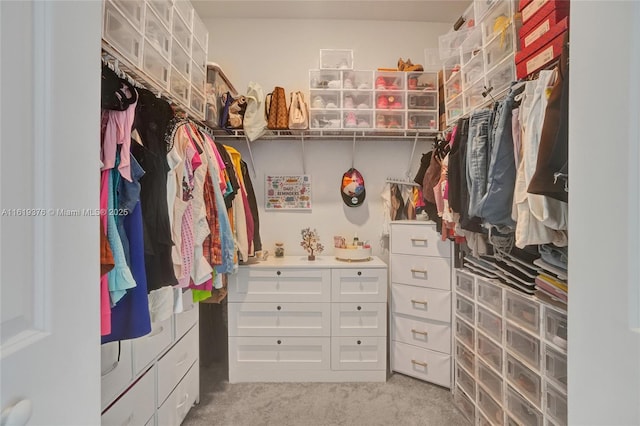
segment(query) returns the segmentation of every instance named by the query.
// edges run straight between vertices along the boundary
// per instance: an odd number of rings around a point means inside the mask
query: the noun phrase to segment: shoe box
[[[565,17],[527,47],[516,53],[515,59],[516,65],[516,77],[520,79],[532,74],[551,63],[561,55],[564,46],[568,39],[568,17]]]

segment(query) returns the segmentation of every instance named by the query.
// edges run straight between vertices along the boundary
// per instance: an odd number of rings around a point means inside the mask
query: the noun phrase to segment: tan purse
[[[288,129],[288,110],[286,104],[286,97],[284,88],[280,87],[275,87],[273,92],[266,97],[267,101],[265,105],[267,117],[267,128],[273,130],[284,130]]]
[[[307,129],[309,121],[308,107],[304,99],[303,93],[299,91],[291,92],[291,98],[289,112],[289,118],[288,125],[289,129]]]

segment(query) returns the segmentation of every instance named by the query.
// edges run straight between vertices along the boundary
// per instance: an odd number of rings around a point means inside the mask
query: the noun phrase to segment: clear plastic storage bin
[[[515,50],[514,47],[514,38],[513,34],[514,30],[514,25],[509,25],[509,27],[505,30],[504,35],[501,35],[495,38],[487,45],[486,45],[484,50],[485,54],[485,66],[487,71],[492,70],[495,66],[501,62],[507,57],[513,54]]]
[[[495,422],[493,422],[489,421],[485,415],[480,411],[479,410],[479,415],[477,421],[477,426],[493,426]]]
[[[189,0],[176,0],[174,3],[175,9],[184,21],[189,29],[191,29],[193,20],[194,12],[194,8]]]
[[[509,354],[507,354],[506,361],[506,375],[507,379],[521,394],[525,396],[538,407],[541,405],[541,401],[542,387],[540,375],[529,368]]]
[[[191,73],[191,60],[188,53],[183,50],[180,46],[176,44],[174,38],[174,44],[171,50],[171,55],[172,59],[171,62],[173,66],[177,71],[181,73],[184,78],[190,79]]]
[[[538,302],[526,298],[517,294],[513,291],[506,291],[506,317],[526,329],[532,332],[536,335],[539,335],[540,306]]]
[[[456,381],[457,385],[465,391],[467,395],[471,396],[471,399],[475,399],[476,392],[475,387],[475,382],[474,378],[459,365],[456,365]]]
[[[192,82],[193,87],[201,93],[204,93],[205,87],[205,81],[206,77],[203,69],[199,67],[194,63],[192,63],[191,84]]]
[[[461,317],[468,321],[469,323],[473,323],[474,317],[474,303],[465,298],[461,296],[456,296],[456,314]]]
[[[503,364],[503,354],[502,347],[498,345],[488,338],[481,333],[477,333],[477,350],[478,354],[485,362],[496,370],[501,373]]]
[[[545,346],[545,366],[546,376],[551,379],[564,390],[566,390],[567,384],[567,356],[564,354],[548,346]]]
[[[354,66],[353,61],[353,50],[349,49],[320,49],[320,69],[347,70],[352,70]]]
[[[473,402],[469,398],[460,388],[456,388],[454,395],[454,403],[460,410],[464,416],[468,421],[473,422],[475,418],[475,406]]]
[[[497,400],[502,401],[503,395],[503,380],[501,376],[497,374],[481,361],[479,359],[478,364],[478,382]]]
[[[167,88],[169,81],[170,63],[151,46],[146,46],[143,57],[143,70],[164,88]]]
[[[206,68],[207,58],[207,54],[204,48],[203,48],[199,45],[196,43],[197,44],[193,44],[192,51],[192,59],[195,64],[200,67],[204,70]]]
[[[173,13],[172,0],[147,0],[146,3],[148,5],[155,11],[167,29],[171,29],[171,22]],[[129,0],[121,0],[128,3],[142,3]]]
[[[457,362],[465,368],[470,372],[475,372],[475,356],[474,352],[470,350],[456,339],[455,344],[455,354]]]
[[[545,320],[545,339],[563,350],[567,348],[567,316],[566,314],[548,307],[545,307],[545,312],[544,316]]]
[[[190,102],[191,109],[192,109],[202,116],[204,116],[205,112],[205,100],[204,96],[194,91],[191,91]]]
[[[464,113],[467,114],[471,113],[474,110],[482,105],[486,100],[483,94],[485,92],[484,85],[484,81],[485,80],[481,79],[472,86],[463,92],[463,99]]]
[[[455,56],[445,60],[443,63],[443,75],[444,83],[446,83],[454,74],[459,72],[461,63],[459,56]]]
[[[456,291],[473,299],[474,295],[474,277],[458,270],[456,273]]]
[[[507,322],[505,329],[507,349],[513,352],[527,362],[536,369],[540,369],[540,340],[521,330]]]
[[[333,90],[342,88],[342,83],[340,71],[318,70],[309,70],[309,85],[310,89],[326,89]]]
[[[176,41],[180,44],[183,49],[189,54],[191,53],[191,40],[192,36],[191,31],[187,25],[180,16],[175,15],[173,18],[173,29],[172,33],[174,38],[174,47]]]
[[[497,0],[487,12],[482,21],[483,41],[483,45],[485,46],[494,39],[501,37],[502,31],[508,24],[513,22],[513,17],[512,2],[510,1]]]
[[[352,70],[348,71],[342,71],[342,85],[343,89],[350,90],[373,90],[374,87],[373,82],[373,71],[369,70]]]
[[[197,44],[205,50],[207,49],[208,45],[208,36],[209,32],[206,26],[202,21],[197,14],[194,14],[193,23],[193,35]]]
[[[347,129],[369,129],[373,128],[373,111],[353,110],[343,110],[343,127]]]
[[[565,426],[567,425],[568,412],[567,395],[561,392],[551,385],[547,384],[545,393],[546,395],[546,405],[545,410],[546,414],[553,417],[555,421],[552,423],[555,424]]]
[[[375,78],[374,82],[374,86],[375,90],[380,91],[399,91],[405,90],[405,86],[406,72],[386,72],[376,71],[374,76]]]
[[[109,1],[105,3],[104,16],[104,36],[105,40],[116,48],[123,56],[131,61],[134,65],[139,66],[142,53],[142,34],[137,31],[127,20],[117,8]]]
[[[451,57],[460,55],[460,47],[469,34],[469,29],[465,27],[461,27],[458,31],[451,31],[445,34],[439,36],[439,54],[441,59],[445,60]]]
[[[346,109],[352,109],[361,110],[372,109],[374,108],[373,97],[373,91],[350,91],[344,90],[342,93],[342,107]]]
[[[483,22],[485,15],[490,8],[494,5],[501,0],[474,0],[473,4],[474,6],[474,13],[476,21],[476,25],[477,25]]]
[[[500,315],[502,315],[502,288],[491,282],[479,279],[477,281],[477,301]]]
[[[496,424],[500,425],[504,424],[504,412],[501,405],[492,398],[488,392],[481,388],[479,388],[477,401],[479,409],[492,421]]]
[[[543,418],[542,413],[527,401],[513,389],[509,385],[507,388],[507,407],[510,413],[514,418],[517,425],[543,426]]]
[[[387,130],[401,129],[405,128],[404,119],[404,112],[389,112],[375,111],[375,128],[378,129],[389,129]]]
[[[342,122],[341,113],[337,110],[333,111],[327,110],[311,110],[310,113],[310,124],[309,122],[310,129],[342,129]]]
[[[462,96],[459,96],[449,101],[445,104],[446,116],[446,123],[449,124],[453,123],[456,118],[460,117],[463,113],[463,109]]]
[[[310,91],[309,109],[338,109],[341,107],[340,92],[338,91],[334,91],[316,90],[314,89]]]
[[[430,130],[438,130],[438,117],[436,112],[424,112],[408,111],[407,116],[407,125],[409,129]]]
[[[462,320],[457,317],[455,319],[455,334],[458,339],[470,348],[474,347],[475,330],[470,326]]]
[[[187,80],[177,72],[175,68],[172,68],[171,72],[170,83],[170,92],[180,100],[187,104],[189,103],[189,94],[190,84],[188,80]]]
[[[165,58],[170,59],[171,35],[164,25],[153,11],[149,9],[145,15],[145,39],[152,44]]]
[[[502,323],[502,318],[494,314],[487,309],[477,305],[477,327],[497,342],[502,342],[502,332],[503,328]]]
[[[429,93],[417,93],[407,92],[407,109],[428,110],[437,110],[438,106],[437,99],[437,92]]]
[[[494,96],[509,88],[512,82],[516,81],[516,75],[515,64],[513,55],[510,55],[491,71],[487,75],[486,79],[488,88],[493,88],[491,92]]]
[[[479,80],[485,75],[484,58],[483,54],[479,54],[474,57],[465,65],[461,68],[463,85],[463,90],[466,90]]]
[[[143,2],[139,2],[127,0],[109,0],[106,2],[113,2],[122,13],[131,22],[135,28],[142,28],[142,23],[144,3]]]
[[[463,67],[473,58],[477,56],[482,56],[482,47],[483,45],[482,32],[481,28],[478,26],[470,30],[468,36],[462,43],[460,47],[461,55],[461,64]]]
[[[445,102],[449,102],[453,99],[458,96],[462,93],[462,82],[461,73],[457,72],[451,76],[451,78],[445,82],[444,87]]]
[[[438,88],[438,76],[436,72],[406,72],[407,81],[406,86],[408,90],[428,91],[432,91],[437,92]]]

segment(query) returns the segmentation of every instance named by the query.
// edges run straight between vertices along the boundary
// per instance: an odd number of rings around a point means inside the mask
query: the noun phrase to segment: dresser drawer
[[[183,302],[184,306],[183,311],[174,315],[175,321],[175,341],[179,340],[190,329],[198,322],[199,314],[199,307],[198,303],[192,303],[192,295],[190,290],[189,290],[183,294]]]
[[[451,328],[449,324],[446,324],[395,315],[392,321],[392,339],[399,342],[406,343],[444,353],[449,354],[451,351]]]
[[[387,299],[387,269],[332,269],[332,296],[331,298],[333,302],[385,302]]]
[[[450,387],[451,383],[451,360],[449,355],[444,354],[402,343],[397,342],[392,345],[393,361],[392,370],[434,383],[446,387]]]
[[[229,360],[230,380],[232,380],[231,373],[235,370],[252,370],[260,373],[263,369],[282,370],[330,370],[330,337],[229,337]]]
[[[445,290],[451,290],[451,285],[450,279],[451,273],[451,266],[450,259],[445,258],[392,254],[390,259],[392,275],[391,280],[395,283],[399,283]]]
[[[199,400],[199,364],[195,363],[189,370],[169,396],[159,408],[157,413],[158,419],[158,426],[171,426],[180,425],[186,416],[191,407]]]
[[[120,341],[112,342],[101,345],[101,407],[104,408],[120,393],[129,385],[133,377],[131,340]]]
[[[155,409],[155,370],[152,369],[147,372],[129,389],[118,399],[119,400],[101,415],[101,425],[105,426],[142,425],[153,416]]]
[[[435,229],[435,227],[427,224],[396,224],[392,223],[390,242],[391,250],[391,254],[398,254],[421,255],[451,258],[451,247],[449,241],[442,241]]]
[[[428,319],[450,323],[451,319],[451,293],[448,291],[431,289],[420,287],[410,286],[394,283],[392,286],[392,312],[415,316],[421,318]]]
[[[229,284],[229,302],[236,302],[319,302],[331,302],[331,273],[329,269],[316,270],[276,268],[264,269],[240,268]]]
[[[158,406],[162,404],[167,397],[198,358],[199,352],[199,326],[194,327],[179,341],[159,360],[157,365],[158,373],[158,384],[157,388],[158,396]]]
[[[172,319],[169,318],[164,321],[156,323],[152,323],[152,328],[151,333],[145,336],[132,340],[133,362],[134,374],[137,374],[148,365],[166,349],[170,346],[173,340],[172,323]]]
[[[335,303],[331,305],[331,336],[386,336],[387,326],[387,307],[386,303]]]
[[[332,370],[384,370],[386,367],[386,337],[331,337],[331,366]]]
[[[228,303],[229,336],[329,336],[331,328],[331,305],[327,303],[311,303],[289,302],[278,303],[273,302],[269,303]]]

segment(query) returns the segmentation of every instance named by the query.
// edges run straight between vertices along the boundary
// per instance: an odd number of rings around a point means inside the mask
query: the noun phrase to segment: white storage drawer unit
[[[314,262],[298,256],[285,256],[250,265],[242,266],[229,284],[228,324],[229,344],[229,379],[230,383],[263,381],[272,382],[299,381],[385,381],[387,358],[386,342],[387,330],[387,268],[385,263],[375,257],[366,262],[349,263],[327,256],[318,256]]]
[[[126,340],[119,342],[112,342],[101,345],[101,405],[103,409],[114,400],[116,396],[128,387],[131,382],[133,377],[131,341]]]
[[[391,301],[389,306],[391,334],[390,344],[391,364],[391,371],[395,371],[450,388],[453,382],[453,371],[451,358],[453,351],[451,281],[451,244],[447,241],[442,241],[435,228],[435,223],[414,221],[392,221],[391,225],[390,244],[390,263]],[[474,341],[473,330],[460,324],[455,333],[463,343],[472,346]]]
[[[101,415],[101,424],[104,426],[119,426],[127,424],[134,425],[144,425],[154,416],[155,410],[155,369],[151,368],[107,410]]]

